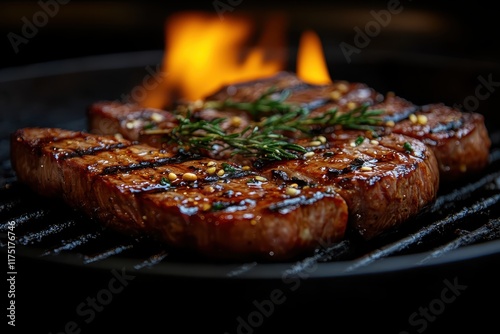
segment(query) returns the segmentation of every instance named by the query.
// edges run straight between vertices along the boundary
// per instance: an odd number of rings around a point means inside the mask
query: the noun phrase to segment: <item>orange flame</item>
[[[181,101],[194,101],[202,99],[221,88],[221,86],[238,82],[257,79],[275,74],[285,68],[287,51],[285,43],[285,21],[282,16],[274,15],[262,25],[262,31],[257,30],[255,22],[244,16],[225,16],[223,21],[217,15],[199,12],[181,12],[170,17],[165,23],[165,50],[158,82],[154,85],[143,85],[142,91],[147,93],[141,96],[141,101],[135,101],[145,107],[160,108],[168,108]],[[306,31],[301,36],[297,60],[297,75],[303,80],[312,84],[327,84],[331,82],[319,37],[312,31]],[[251,46],[251,40],[257,41]]]
[[[328,84],[332,82],[329,73],[327,65],[319,36],[314,32],[309,30],[304,32],[301,36],[297,58],[297,75],[303,80],[311,84]]]
[[[164,80],[156,90],[148,92],[148,96],[140,102],[143,106],[161,108],[168,106],[181,99],[193,101],[203,98],[219,89],[223,85],[241,81],[257,79],[264,76],[272,75],[284,68],[285,64],[284,53],[272,54],[272,50],[284,50],[284,25],[282,20],[275,18],[269,21],[254,47],[248,45],[254,31],[254,26],[248,18],[226,16],[223,21],[216,15],[193,12],[183,12],[169,18],[166,23],[166,40],[165,53],[162,66]]]

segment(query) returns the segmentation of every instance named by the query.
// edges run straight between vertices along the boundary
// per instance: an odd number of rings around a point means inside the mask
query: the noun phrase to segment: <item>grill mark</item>
[[[222,176],[217,178],[218,179],[212,178],[214,176],[209,176],[205,179],[210,182],[214,182],[220,179],[238,179],[243,178],[248,176],[252,176],[259,175],[253,171],[248,171],[238,170],[236,171],[227,173]]]
[[[310,111],[312,111],[333,102],[329,97],[321,97],[315,98],[313,95],[312,98],[309,102],[305,103],[292,103]],[[313,89],[317,88],[317,86],[305,83],[302,83],[294,86],[284,87],[280,89],[276,89],[272,92],[275,94],[279,94],[287,91],[291,93],[296,92],[301,92],[305,91],[309,89]],[[409,110],[402,115],[392,117],[398,117],[401,119],[407,118],[416,108],[416,107]],[[361,89],[359,88],[354,88],[345,93],[345,95],[350,94]],[[239,85],[234,85],[235,87],[240,88],[244,88],[249,84],[243,84]],[[270,85],[270,89],[274,86]]]
[[[166,192],[173,191],[181,189],[188,187],[195,188],[200,188],[205,185],[217,183],[219,181],[232,179],[237,179],[252,175],[257,175],[256,173],[249,171],[242,171],[237,174],[225,175],[221,177],[212,175],[208,175],[204,178],[200,178],[193,183],[186,181],[176,185],[167,184],[165,185],[150,183],[150,186],[144,186],[140,189],[130,189],[130,192],[135,196],[144,196],[150,194],[158,194]],[[226,203],[220,202],[225,207],[219,210],[224,210],[229,207],[233,207],[239,204],[235,202]]]
[[[80,132],[78,132],[74,134],[76,135],[65,137],[66,136],[56,137],[49,137],[37,138],[36,145],[39,147],[43,147],[49,144],[66,140],[75,139],[85,138],[87,136]],[[19,137],[22,138],[22,137],[23,136]]]
[[[463,126],[464,122],[464,121],[462,117],[458,120],[453,121],[445,124],[440,124],[430,130],[430,133],[435,133],[442,132],[451,131],[459,129]]]
[[[217,183],[219,181],[240,179],[249,176],[258,175],[251,171],[242,171],[238,173],[225,174],[225,175],[221,177],[212,175],[208,175],[204,178],[200,178],[193,183],[188,181],[184,182],[184,181],[177,185],[166,184],[164,185],[152,183],[149,187],[145,186],[140,189],[131,189],[131,191],[134,195],[139,196],[150,194],[162,193],[174,190],[178,190],[187,187],[195,188],[199,188],[205,185]],[[237,205],[231,202],[227,207]],[[228,198],[228,195],[224,196]]]
[[[217,211],[234,212],[247,209],[255,206],[255,200],[247,199],[243,200],[237,201],[217,201],[212,204],[211,212]]]
[[[62,155],[59,159],[64,160],[77,157],[82,157],[88,155],[94,155],[98,153],[129,147],[131,145],[126,145],[123,143],[118,143],[116,144],[112,144],[104,146],[94,147],[93,147],[86,149],[77,149],[71,152],[66,153]]]
[[[109,175],[113,175],[122,173],[126,173],[131,171],[143,169],[152,168],[163,166],[171,164],[180,163],[192,160],[197,160],[201,159],[201,156],[195,155],[178,154],[177,156],[166,158],[160,158],[153,160],[148,160],[142,161],[138,163],[134,163],[127,165],[121,165],[105,167],[100,174],[102,176]]]
[[[258,84],[265,84],[271,88],[276,86],[271,82],[267,82],[262,80],[256,79],[258,80],[254,80],[240,83],[231,84],[230,86],[240,89],[253,86],[253,85]],[[291,86],[285,87],[281,89],[276,89],[275,92],[280,92],[284,90],[299,90],[304,89],[313,86],[304,82],[298,82]],[[278,75],[277,77],[278,79],[282,76]],[[288,74],[284,74],[285,76]]]
[[[381,118],[384,122],[391,121],[397,123],[408,118],[412,114],[416,113],[420,108],[419,106],[413,105],[415,106],[410,106],[400,112],[390,115],[385,115]]]
[[[286,87],[280,90],[276,90],[276,92],[282,92],[286,90],[293,92],[304,90],[315,87],[311,85],[306,83],[302,83],[294,86]]]
[[[324,194],[320,192],[316,192],[312,197],[308,198],[304,196],[295,197],[293,198],[289,198],[279,202],[271,204],[268,208],[272,211],[277,211],[282,214],[285,214],[289,212],[294,208],[298,206],[311,204],[322,198],[323,198]]]
[[[101,176],[109,175],[113,175],[121,173],[126,173],[135,170],[150,168],[153,168],[173,163],[176,161],[174,158],[159,158],[161,159],[154,160],[142,161],[138,163],[135,163],[127,165],[121,165],[105,167],[100,174]]]
[[[313,100],[310,102],[302,104],[301,107],[306,109],[310,111],[312,111],[325,105],[329,103],[331,99],[327,98],[318,98],[320,99]]]
[[[306,103],[299,104],[301,107],[306,109],[311,112],[329,104],[332,104],[331,110],[339,106],[337,102],[333,103],[332,99],[327,97],[318,97],[312,96],[310,101]],[[296,89],[288,89],[286,88],[281,91],[287,90],[292,91],[304,91],[308,89],[313,89],[318,88],[312,85],[301,85]],[[365,88],[353,88],[355,89],[350,89],[343,95],[345,96],[354,92],[364,89]],[[370,101],[364,101],[363,104],[372,105],[374,104]],[[401,118],[407,118],[411,112],[408,112],[406,116]],[[291,87],[294,88],[296,87]]]
[[[306,103],[293,103],[307,110],[312,111],[325,105],[332,101],[328,98],[320,97],[310,101]],[[276,89],[273,94],[280,94],[286,91],[291,93],[295,92],[304,91],[316,88],[315,86],[305,83],[294,86],[289,87],[285,87],[281,89]]]
[[[37,155],[40,156],[43,154],[42,150],[44,148],[52,143],[60,142],[65,140],[69,140],[76,139],[74,140],[84,139],[86,136],[82,133],[76,133],[75,135],[66,137],[65,136],[59,137],[48,137],[38,138],[35,143],[31,145],[32,148]],[[24,140],[26,139],[22,136],[18,136],[17,139],[20,140]]]
[[[341,175],[346,174],[353,172],[357,170],[363,166],[365,162],[369,162],[364,160],[360,158],[356,157],[350,162],[349,166],[346,167],[340,170],[332,167],[328,167],[326,175],[328,178],[332,177],[336,177]]]

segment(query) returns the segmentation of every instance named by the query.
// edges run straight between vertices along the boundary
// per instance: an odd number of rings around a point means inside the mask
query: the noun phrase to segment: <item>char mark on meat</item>
[[[243,161],[226,151],[227,155],[221,156],[207,152],[205,157],[184,155],[183,149],[167,141],[164,133],[179,125],[176,112],[105,101],[98,102],[89,107],[89,130],[94,134],[113,135],[117,138],[84,134],[77,135],[61,131],[45,129],[15,149],[29,153],[37,151],[41,162],[58,168],[37,171],[37,177],[41,177],[44,191],[54,195],[62,190],[67,201],[88,212],[86,205],[99,208],[97,218],[123,229],[131,228],[156,233],[170,244],[214,254],[221,250],[229,251],[240,257],[273,253],[277,259],[325,244],[325,240],[341,240],[345,229],[352,229],[368,240],[406,222],[434,200],[441,182],[448,182],[481,170],[487,165],[491,143],[481,114],[465,113],[439,103],[418,106],[392,93],[382,94],[364,84],[339,80],[322,86],[306,84],[291,73],[284,72],[259,80],[228,85],[206,98],[205,103],[229,101],[252,104],[264,95],[270,98],[281,98],[286,91],[286,104],[306,108],[312,118],[334,109],[341,115],[361,106],[382,111],[379,127],[370,132],[334,127],[320,134],[326,140],[310,146],[310,140],[288,134],[290,141],[306,148],[308,153],[297,158],[275,161],[256,159]],[[240,132],[255,123],[255,115],[231,106],[222,110],[193,105],[180,106],[191,110],[193,119],[206,120],[223,119],[219,126],[228,133]],[[86,204],[78,204],[78,194],[91,184],[105,192],[113,189],[112,196],[95,197]],[[206,173],[207,164],[215,161],[218,165],[231,164],[236,167],[235,172]],[[59,147],[57,135],[67,144],[66,137],[87,139],[75,146]],[[63,180],[76,172],[81,176],[76,185],[63,186]],[[193,173],[197,178],[195,182],[180,177],[171,181],[167,176],[171,173],[180,176]],[[47,152],[40,154],[49,144],[61,150],[57,156]],[[16,155],[20,172],[29,163]],[[41,183],[21,173],[21,179],[27,183]],[[200,199],[207,197],[210,210],[204,211]],[[242,242],[245,246],[222,240],[223,236]],[[309,220],[314,219],[318,222],[313,227],[298,218]],[[133,205],[124,210],[125,201],[131,199]],[[261,220],[246,219],[257,212]],[[174,223],[165,225],[162,221],[166,217]],[[286,218],[300,226],[292,228]],[[25,150],[26,143],[31,143],[31,150]],[[251,165],[251,170],[242,168],[244,164]]]
[[[242,166],[232,164],[232,169],[223,175],[213,175],[208,167],[224,168],[224,163],[205,158],[179,162],[171,152],[113,137],[100,136],[57,129],[26,128],[18,130],[12,135],[11,144],[12,163],[19,180],[43,196],[60,197],[73,207],[97,219],[107,226],[125,233],[141,233],[149,235],[175,248],[197,252],[203,256],[216,259],[257,259],[274,261],[288,259],[311,252],[318,247],[341,241],[347,225],[348,211],[345,201],[329,187],[321,186],[300,189],[300,193],[291,194],[284,186],[263,178],[257,170],[243,170]],[[275,210],[277,206],[290,198],[299,202],[282,210]],[[89,152],[85,155],[72,155],[73,151]],[[93,147],[109,147],[105,150],[89,150]]]

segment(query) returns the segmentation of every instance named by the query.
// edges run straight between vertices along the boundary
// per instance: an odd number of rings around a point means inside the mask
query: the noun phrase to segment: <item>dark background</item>
[[[167,16],[178,11],[189,10],[202,10],[213,13],[217,13],[213,1],[198,2],[194,1],[166,1],[154,3],[147,3],[136,1],[83,1],[73,0],[63,5],[59,5],[57,13],[48,19],[47,23],[39,27],[33,37],[28,38],[28,43],[19,45],[19,52],[15,52],[7,36],[10,32],[22,36],[23,16],[33,23],[33,18],[42,8],[37,1],[4,1],[0,3],[0,30],[2,34],[2,59],[0,67],[8,67],[60,59],[119,52],[159,49],[163,48],[163,24]],[[400,5],[403,9],[399,14],[393,15],[390,23],[371,42],[367,49],[413,53],[426,53],[486,60],[496,60],[500,57],[498,38],[498,11],[485,1],[435,1],[401,0]],[[363,28],[366,23],[373,20],[370,11],[386,10],[390,1],[317,1],[275,3],[277,2],[244,0],[236,1],[220,0],[219,3],[234,4],[232,12],[227,11],[223,14],[250,14],[258,17],[274,12],[285,14],[289,23],[289,46],[296,46],[298,33],[307,28],[315,29],[324,41],[325,48],[339,52],[338,46],[342,41],[352,44],[355,26]]]

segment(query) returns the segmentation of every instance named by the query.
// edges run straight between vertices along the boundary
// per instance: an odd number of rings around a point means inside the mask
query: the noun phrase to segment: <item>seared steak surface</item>
[[[389,135],[379,142],[367,140],[357,146],[352,144],[360,133],[343,132],[331,135],[331,140],[313,148],[298,159],[265,164],[259,167],[240,165],[234,162],[216,160],[160,149],[111,136],[103,136],[57,129],[25,128],[12,134],[12,163],[20,181],[44,196],[62,197],[67,203],[117,230],[129,233],[142,233],[150,235],[173,247],[197,252],[205,256],[222,259],[289,259],[341,240],[348,228],[369,239],[398,226],[433,201],[437,193],[439,178],[435,156],[423,143],[402,135]],[[405,150],[403,143],[410,142],[413,148],[411,152]]]
[[[125,140],[57,129],[26,128],[18,131],[12,135],[12,163],[19,180],[43,196],[61,197],[70,205],[97,219],[112,228],[127,233],[141,233],[150,235],[173,247],[196,252],[203,256],[220,259],[262,259],[277,260],[288,259],[342,239],[347,225],[348,210],[344,199],[330,187],[318,185],[293,189],[265,178],[257,171],[241,166],[180,154],[176,155],[144,145],[138,145]]]
[[[403,134],[421,140],[433,150],[437,158],[442,181],[452,181],[464,176],[479,172],[488,164],[489,154],[491,143],[484,121],[483,115],[476,113],[466,113],[439,103],[435,103],[419,106],[391,93],[384,95],[361,83],[354,83],[338,80],[329,85],[317,86],[301,84],[294,74],[285,72],[262,80],[259,86],[259,92],[274,88],[276,92],[282,91],[285,85],[290,91],[290,95],[286,102],[303,106],[311,110],[311,116],[321,114],[330,109],[337,108],[341,112],[346,112],[360,105],[368,105],[371,110],[382,110],[383,130],[378,134],[391,133]],[[236,85],[228,85],[206,99],[219,101],[229,99],[241,102],[253,102],[257,97],[248,93],[252,88],[252,83],[242,84]],[[288,86],[283,83],[288,81]]]
[[[423,141],[434,153],[438,162],[441,181],[446,182],[455,180],[468,175],[480,172],[488,163],[491,141],[482,115],[477,113],[465,113],[439,103],[418,106],[402,98],[390,93],[384,95],[362,83],[355,83],[338,80],[329,85],[318,86],[305,84],[292,73],[284,72],[260,80],[225,86],[215,93],[207,97],[206,101],[215,101],[254,102],[267,92],[273,90],[277,96],[285,90],[290,91],[286,103],[302,106],[310,111],[311,118],[320,115],[331,109],[338,109],[341,114],[365,104],[371,110],[382,110],[381,123],[377,130],[379,137],[391,133],[402,134]],[[88,113],[91,133],[110,134],[120,133],[126,138],[143,141],[151,145],[160,146],[164,143],[161,136],[144,135],[144,123],[149,128],[164,129],[172,126],[172,116],[163,115],[164,111],[147,109],[132,104],[124,105],[118,102],[101,101],[90,106]],[[225,118],[222,128],[230,132],[241,131],[253,121],[248,112],[231,108],[221,111],[208,108],[200,108],[195,110],[194,118],[208,119]],[[156,113],[157,122],[136,115]]]
[[[368,240],[376,237],[407,222],[435,199],[441,182],[449,182],[482,170],[488,163],[491,142],[481,114],[462,112],[439,103],[418,106],[391,93],[384,95],[364,84],[340,81],[321,86],[309,85],[291,73],[283,72],[269,78],[225,86],[200,103],[179,106],[176,112],[108,101],[95,102],[89,109],[89,133],[52,129],[31,128],[21,129],[12,135],[12,162],[20,181],[27,184],[42,195],[61,197],[69,204],[110,227],[124,232],[148,234],[173,247],[220,259],[257,259],[286,260],[342,240],[348,230]],[[342,115],[360,106],[382,111],[377,125],[369,131],[332,126],[308,138],[297,132],[282,132],[290,143],[301,145],[307,150],[290,159],[271,160],[233,156],[230,150],[208,150],[185,153],[185,146],[167,140],[165,134],[179,125],[178,113],[189,111],[192,120],[222,120],[219,127],[228,134],[240,132],[260,120],[246,110],[229,106],[222,109],[211,107],[225,101],[251,104],[266,96],[279,100],[286,91],[286,105],[300,106],[309,112],[308,117],[318,117],[335,108]]]
[[[390,229],[398,226],[411,217],[414,216],[435,199],[439,186],[439,171],[434,154],[421,142],[405,135],[391,134],[376,140],[365,138],[360,142],[362,131],[342,131],[331,134],[326,143],[310,151],[315,153],[306,159],[296,159],[276,162],[269,166],[264,175],[278,172],[291,178],[321,185],[331,186],[347,203],[349,210],[349,223],[352,228],[366,239],[370,239]]]

